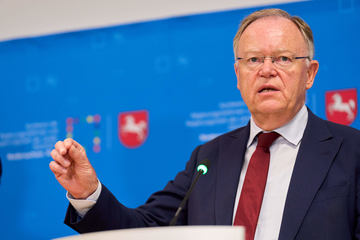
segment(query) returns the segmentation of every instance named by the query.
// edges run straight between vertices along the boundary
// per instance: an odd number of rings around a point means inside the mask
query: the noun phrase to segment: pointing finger
[[[70,149],[72,145],[76,144],[79,145],[76,141],[71,138],[66,138],[64,141],[64,146],[66,149]]]
[[[82,148],[81,144],[80,144],[74,140],[70,138],[66,139],[65,141],[63,141],[67,143],[65,144],[70,143],[76,147],[76,148],[80,147],[78,148]]]

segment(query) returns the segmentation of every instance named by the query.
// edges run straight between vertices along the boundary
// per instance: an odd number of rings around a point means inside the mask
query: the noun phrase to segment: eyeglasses
[[[246,54],[243,58],[237,58],[237,60],[241,60],[241,61],[246,67],[250,69],[254,69],[263,64],[266,58],[269,58],[276,68],[286,69],[290,69],[294,64],[294,60],[308,58],[306,59],[310,60],[309,56],[303,57],[294,57],[292,54],[288,53],[283,53],[279,55],[275,56],[262,56],[251,53],[250,54]]]

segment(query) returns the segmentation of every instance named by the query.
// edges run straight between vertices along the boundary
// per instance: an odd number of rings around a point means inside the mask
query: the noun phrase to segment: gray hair
[[[237,53],[238,43],[241,36],[244,31],[250,24],[259,19],[267,17],[280,17],[285,18],[290,20],[297,26],[301,33],[305,41],[307,48],[310,60],[312,60],[314,56],[315,52],[314,41],[312,31],[308,24],[303,20],[299,17],[295,16],[291,16],[290,14],[283,10],[279,9],[266,9],[257,11],[244,18],[241,22],[238,30],[234,38],[233,42],[233,46],[235,58],[237,58]]]

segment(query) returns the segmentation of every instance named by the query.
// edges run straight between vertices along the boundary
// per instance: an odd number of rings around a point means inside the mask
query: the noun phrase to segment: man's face
[[[235,64],[235,70],[238,82],[237,86],[255,121],[271,116],[281,116],[282,119],[289,118],[284,124],[291,120],[304,104],[307,89],[311,88],[315,76],[318,68],[317,61],[310,61],[307,59],[301,59],[293,60],[291,67],[285,69],[277,66],[272,62],[270,58],[266,58],[263,63],[255,68],[249,68],[246,64],[246,60],[237,60]],[[288,19],[276,17],[266,17],[255,21],[246,28],[239,40],[237,52],[237,57],[243,57],[252,54],[260,56],[276,56],[282,53],[291,54],[295,57],[304,57],[308,56],[307,48],[304,39],[296,25]]]

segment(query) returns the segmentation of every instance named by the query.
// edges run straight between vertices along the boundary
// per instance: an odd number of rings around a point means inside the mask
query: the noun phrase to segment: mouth
[[[263,87],[265,88],[261,88],[259,92],[258,90],[259,93],[264,93],[278,91],[278,89],[271,87]]]

